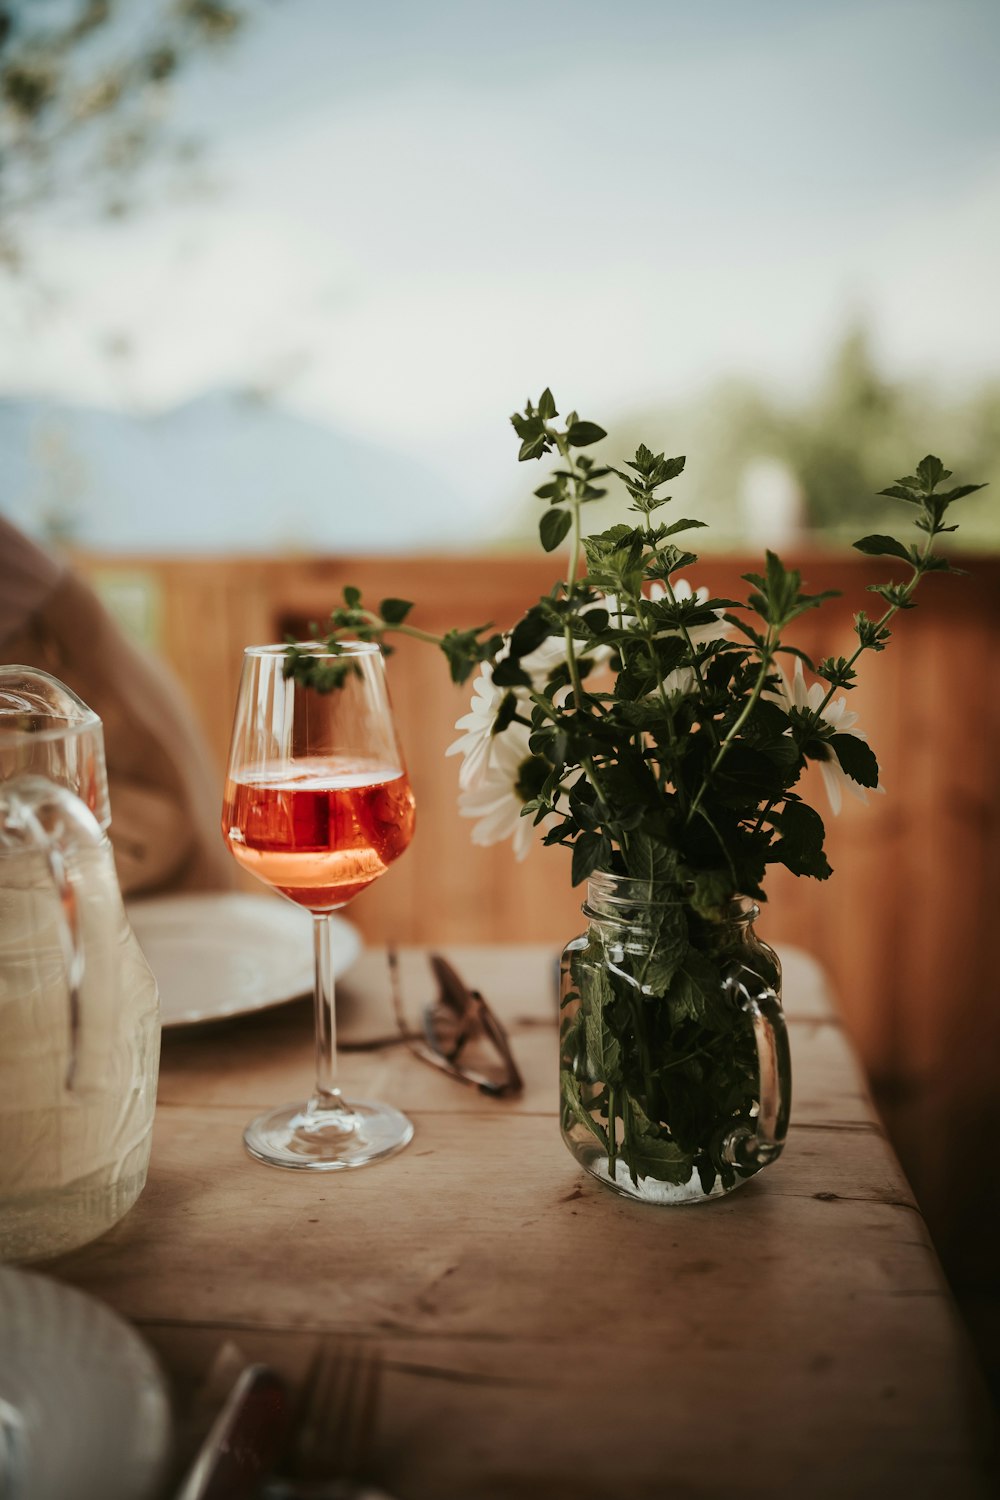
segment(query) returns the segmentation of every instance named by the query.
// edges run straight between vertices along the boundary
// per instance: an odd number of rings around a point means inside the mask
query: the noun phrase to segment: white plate
[[[153,1355],[136,1332],[101,1302],[45,1276],[4,1267],[0,1273],[0,1491],[21,1500],[142,1500],[157,1492],[170,1437],[169,1407],[163,1379]]]
[[[156,897],[129,903],[126,913],[159,986],[162,1026],[171,1027],[247,1014],[310,992],[313,984],[313,943],[311,914],[277,899],[249,894],[220,892]],[[344,972],[359,954],[362,942],[354,926],[336,915],[331,918],[335,976]]]

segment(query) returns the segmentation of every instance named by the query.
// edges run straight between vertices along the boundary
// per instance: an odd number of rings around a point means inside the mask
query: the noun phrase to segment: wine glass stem
[[[315,984],[314,989],[316,1062],[316,1102],[322,1108],[343,1109],[342,1093],[337,1084],[337,1060],[335,1006],[335,982],[329,913],[314,913]]]

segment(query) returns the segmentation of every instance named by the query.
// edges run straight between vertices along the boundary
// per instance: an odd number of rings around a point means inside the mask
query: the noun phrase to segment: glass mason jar
[[[621,1194],[645,1201],[670,1204],[699,1202],[732,1191],[781,1154],[787,1128],[790,1098],[790,1063],[787,1034],[780,1004],[780,964],[774,951],[756,937],[752,926],[760,908],[740,897],[710,916],[696,911],[680,887],[596,872],[591,876],[584,910],[589,930],[567,944],[561,963],[560,1087],[562,1132],[569,1150],[592,1175]]]

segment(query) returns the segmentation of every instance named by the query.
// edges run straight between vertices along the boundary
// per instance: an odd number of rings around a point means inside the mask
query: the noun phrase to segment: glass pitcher
[[[44,672],[21,666],[0,666],[0,1260],[26,1260],[59,1254],[100,1236],[129,1210],[144,1186],[149,1157],[159,1055],[157,986],[126,919],[107,830],[110,820],[101,721],[74,693]]]

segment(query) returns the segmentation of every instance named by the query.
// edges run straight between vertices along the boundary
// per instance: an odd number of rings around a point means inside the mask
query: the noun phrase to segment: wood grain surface
[[[302,1096],[311,1084],[310,1011],[301,1001],[239,1020],[166,1032],[149,1186],[131,1214],[104,1239],[47,1267],[135,1320],[157,1350],[173,1382],[181,1433],[198,1384],[225,1343],[298,1379],[321,1333],[352,1334],[379,1347],[385,1360],[372,1476],[400,1500],[697,1496],[984,1496],[988,1424],[976,1375],[921,1214],[876,1117],[816,963],[793,951],[785,955],[785,988],[795,1074],[792,1132],[783,1158],[729,1198],[678,1210],[637,1204],[613,1195],[583,1174],[561,1144],[557,1122],[557,1049],[552,948],[446,949],[468,982],[479,986],[507,1023],[527,1087],[519,1101],[493,1101],[419,1063],[402,1044],[342,1054],[347,1093],[385,1098],[409,1111],[417,1129],[411,1147],[387,1163],[341,1176],[283,1172],[253,1163],[242,1150],[241,1129],[257,1109]],[[371,949],[342,983],[343,1041],[351,1048],[391,1031],[385,954]],[[403,998],[415,1016],[431,989],[424,953],[403,953]]]

